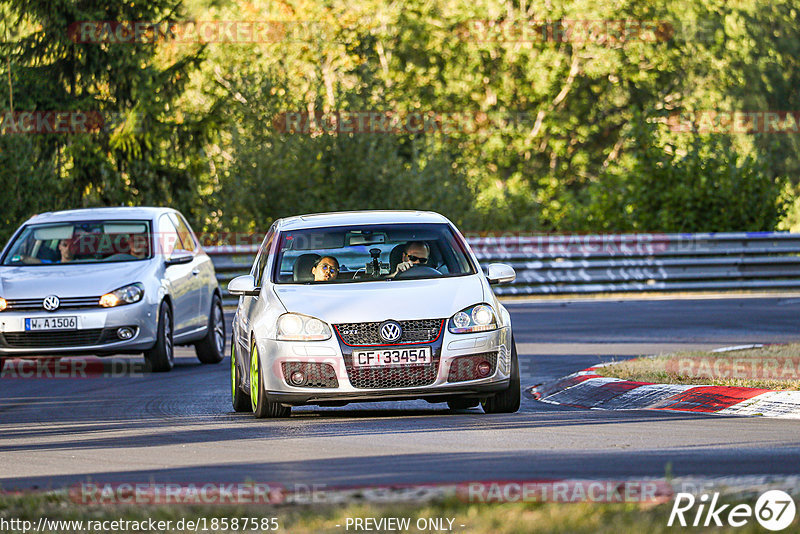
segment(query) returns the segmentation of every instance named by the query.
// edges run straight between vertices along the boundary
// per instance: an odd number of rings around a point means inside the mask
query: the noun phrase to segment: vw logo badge
[[[386,342],[391,343],[399,340],[402,334],[402,330],[400,326],[397,322],[393,321],[387,321],[380,325],[379,333],[381,338]]]
[[[54,311],[58,309],[60,305],[60,301],[58,297],[54,295],[51,295],[44,298],[43,303],[43,308],[48,311]]]

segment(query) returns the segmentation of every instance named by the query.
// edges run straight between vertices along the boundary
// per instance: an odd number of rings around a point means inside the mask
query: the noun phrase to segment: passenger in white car
[[[337,259],[331,256],[324,256],[316,261],[311,271],[314,277],[314,281],[320,282],[321,281],[329,281],[337,278],[339,271],[339,263]]]

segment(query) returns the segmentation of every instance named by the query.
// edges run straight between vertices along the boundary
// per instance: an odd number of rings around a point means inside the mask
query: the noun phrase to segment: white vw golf
[[[233,404],[235,411],[251,411],[258,417],[288,417],[292,406],[308,404],[341,406],[351,402],[424,399],[430,402],[447,402],[451,409],[465,409],[481,404],[485,413],[509,413],[519,410],[521,380],[509,313],[496,299],[490,284],[514,281],[515,271],[505,264],[490,264],[485,275],[462,235],[447,218],[432,212],[387,211],[364,211],[297,216],[276,221],[265,236],[249,274],[231,280],[227,291],[240,297],[233,324],[231,370]]]

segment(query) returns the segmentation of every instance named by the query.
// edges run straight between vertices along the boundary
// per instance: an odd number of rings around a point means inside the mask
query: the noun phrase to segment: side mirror
[[[261,289],[256,287],[254,277],[251,275],[242,275],[244,276],[239,276],[231,280],[228,284],[227,289],[229,294],[236,296],[258,296]]]
[[[174,265],[190,263],[193,259],[193,254],[187,250],[178,249],[173,251],[171,255],[167,259],[165,263],[167,267]]]
[[[488,265],[487,277],[490,284],[500,284],[513,282],[516,278],[515,270],[511,266],[501,263],[493,263]]]

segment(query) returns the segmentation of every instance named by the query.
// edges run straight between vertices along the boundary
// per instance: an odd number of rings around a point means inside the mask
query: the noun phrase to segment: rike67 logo
[[[703,527],[728,525],[734,527],[740,527],[745,525],[754,517],[759,524],[764,528],[771,531],[782,531],[792,524],[796,513],[796,505],[791,496],[785,492],[778,490],[771,490],[760,495],[753,508],[747,504],[719,504],[719,493],[714,493],[712,497],[704,493],[698,499],[691,493],[677,493],[667,525],[671,527],[676,523],[682,526]]]

